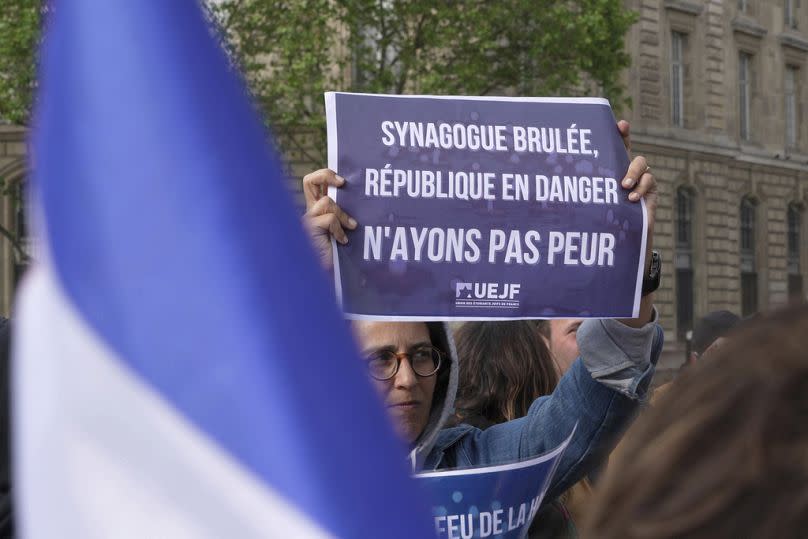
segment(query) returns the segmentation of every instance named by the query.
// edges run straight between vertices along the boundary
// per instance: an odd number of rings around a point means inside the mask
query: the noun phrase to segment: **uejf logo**
[[[455,305],[458,307],[490,307],[515,308],[519,306],[519,301],[516,297],[519,295],[521,286],[519,283],[465,282],[457,282],[455,285]]]
[[[468,299],[472,298],[473,288],[473,283],[458,282],[456,285],[456,298],[468,298]]]

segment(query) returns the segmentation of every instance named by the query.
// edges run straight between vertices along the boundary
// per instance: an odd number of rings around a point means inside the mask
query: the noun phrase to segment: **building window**
[[[743,140],[750,140],[750,122],[751,78],[750,67],[751,69],[751,55],[742,51],[739,55],[738,71],[739,89],[739,111],[740,135]]]
[[[740,258],[741,280],[741,304],[742,316],[748,316],[757,312],[758,308],[758,281],[755,251],[756,215],[756,203],[746,196],[741,202],[740,211]]]
[[[749,1],[747,0],[738,0],[738,11],[741,13],[748,13],[749,5]]]
[[[802,223],[802,215],[799,206],[792,204],[788,206],[787,219],[787,258],[788,290],[789,298],[796,299],[802,298],[803,294],[803,282],[800,261],[800,234]]]
[[[32,239],[28,234],[26,204],[23,194],[24,190],[24,183],[21,179],[17,188],[15,201],[16,205],[16,225],[14,230],[18,244],[18,249],[15,249],[13,278],[15,287],[29,267],[33,253]]]
[[[784,21],[786,28],[797,29],[796,4],[797,0],[784,0],[785,3],[784,8]]]
[[[672,32],[671,37],[671,100],[672,122],[673,126],[684,127],[684,122],[683,100],[684,98],[684,59],[683,57],[685,34],[678,32]]]
[[[785,138],[787,147],[792,148],[797,147],[797,98],[796,100],[798,72],[796,67],[786,65],[784,87],[785,111],[785,125],[786,129]]]
[[[677,191],[676,204],[676,247],[674,265],[675,265],[677,330],[679,339],[684,339],[687,332],[692,329],[693,323],[694,288],[693,283],[693,192],[681,186]]]

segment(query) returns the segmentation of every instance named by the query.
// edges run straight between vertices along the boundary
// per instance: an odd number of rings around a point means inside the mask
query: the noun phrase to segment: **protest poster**
[[[334,273],[336,292],[346,316],[353,319],[434,320],[636,317],[639,313],[647,224],[645,204],[628,202],[628,192],[619,185],[630,163],[607,100],[590,98],[486,98],[326,93],[329,166],[346,180],[344,187],[329,189],[329,195],[360,224],[344,246],[334,243]]]
[[[415,476],[433,496],[433,517],[436,535],[440,539],[473,539],[489,537],[512,539],[525,537],[532,521],[541,504],[562,454],[572,438],[572,433],[560,446],[545,454],[525,461],[504,465],[422,473]]]

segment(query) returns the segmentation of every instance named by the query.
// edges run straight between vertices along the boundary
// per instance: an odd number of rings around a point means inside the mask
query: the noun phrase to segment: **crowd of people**
[[[652,391],[652,378],[664,343],[651,292],[643,296],[639,318],[628,320],[572,320],[445,323],[353,321],[352,327],[373,381],[401,438],[408,445],[412,471],[460,468],[512,462],[533,457],[559,445],[577,424],[577,429],[560,462],[528,537],[696,537],[801,537],[808,532],[808,353],[808,305],[745,321],[726,311],[711,313],[696,325],[692,353],[676,380]],[[343,187],[344,179],[325,168],[308,175],[302,183],[307,205],[304,221],[327,269],[332,261],[332,239],[346,244],[358,223],[327,196],[328,186]],[[657,184],[644,157],[634,158],[621,187],[645,199],[649,214],[647,260],[651,259]],[[623,121],[618,126],[628,147],[628,127]]]

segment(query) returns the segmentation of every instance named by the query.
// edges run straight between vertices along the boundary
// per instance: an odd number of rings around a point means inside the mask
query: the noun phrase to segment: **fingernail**
[[[358,224],[356,220],[353,218],[349,218],[348,220],[350,228],[355,228]]]
[[[636,201],[639,200],[640,196],[638,193],[634,192],[629,195],[629,199],[632,201]]]
[[[348,243],[348,239],[347,236],[342,236],[339,240],[341,244],[346,244]]]
[[[627,177],[622,182],[623,187],[628,188],[632,187],[633,181],[632,179]]]
[[[344,184],[345,183],[345,179],[342,177],[338,175],[336,175],[336,177],[340,184]]]

